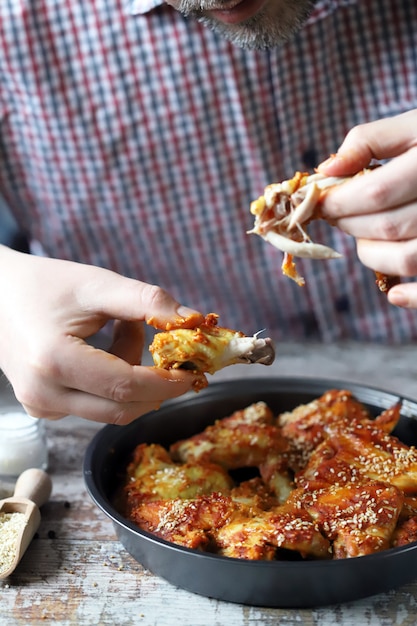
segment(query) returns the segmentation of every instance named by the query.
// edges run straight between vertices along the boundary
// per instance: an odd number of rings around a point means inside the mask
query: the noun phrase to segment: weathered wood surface
[[[73,416],[60,421],[47,424],[50,458],[49,471],[53,481],[53,490],[50,501],[42,508],[42,521],[40,529],[14,574],[0,583],[0,626],[55,624],[66,626],[101,625],[192,626],[306,625],[333,626],[415,625],[417,611],[417,581],[398,590],[356,602],[311,610],[268,609],[236,605],[202,597],[177,588],[146,571],[124,549],[117,539],[112,524],[91,501],[84,487],[82,464],[86,447],[96,431],[101,427]],[[279,348],[277,363],[271,368],[231,368],[218,378],[232,378],[242,375],[303,375],[340,378],[372,385],[417,399],[417,346],[393,348],[354,346],[310,346],[305,348],[285,344]],[[0,498],[13,489],[13,485],[3,481],[0,485]],[[10,390],[3,384],[0,391],[0,404],[10,397]]]

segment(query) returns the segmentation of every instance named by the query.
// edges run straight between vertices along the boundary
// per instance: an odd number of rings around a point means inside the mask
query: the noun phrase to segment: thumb
[[[380,160],[390,159],[403,153],[411,148],[415,142],[415,134],[409,131],[416,125],[417,115],[416,111],[411,111],[400,115],[356,126],[347,134],[337,153],[318,165],[317,170],[327,176],[346,176],[353,175],[369,165],[373,159]]]
[[[116,319],[128,321],[144,321],[161,330],[168,330],[174,328],[193,328],[202,323],[204,317],[200,312],[182,305],[166,291],[158,286],[128,278],[107,270],[103,270],[100,274],[94,274],[94,281],[82,284],[80,297],[89,303],[87,308],[110,319]]]
[[[316,171],[327,176],[350,176],[355,174],[368,165],[372,157],[370,155],[366,146],[353,148],[347,148],[344,142],[336,154],[331,155],[328,159],[318,165]]]

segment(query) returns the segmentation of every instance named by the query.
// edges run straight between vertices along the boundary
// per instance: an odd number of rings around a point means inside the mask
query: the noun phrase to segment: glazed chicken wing
[[[314,491],[309,491],[305,488],[294,491],[291,495],[289,500],[296,506],[298,501],[315,521],[323,535],[332,542],[333,558],[339,559],[355,557],[373,553],[390,547],[394,530],[401,511],[403,500],[403,495],[400,490],[393,486],[379,481],[369,481],[364,484],[349,483],[342,486],[333,485]]]
[[[282,413],[277,417],[277,422],[281,429],[282,435],[288,440],[290,451],[288,455],[290,467],[295,471],[301,470],[307,463],[311,453],[323,440],[332,424],[344,425],[349,426],[353,423],[366,424],[370,425],[386,432],[391,432],[397,423],[400,415],[400,403],[386,410],[374,419],[369,411],[353,395],[351,391],[334,389],[328,391],[320,397],[306,404],[299,405],[292,411]]]
[[[247,559],[270,560],[276,557],[277,549],[285,549],[295,551],[304,557],[308,556],[321,558],[329,556],[329,542],[321,535],[311,517],[304,511],[297,511],[296,517],[291,506],[284,505],[268,511],[264,511],[238,501],[229,496],[214,493],[189,500],[176,499],[139,504],[131,513],[131,519],[144,529],[164,539],[188,547],[204,549],[225,556]]]
[[[225,524],[219,527],[214,534],[214,538],[219,554],[234,558],[271,560],[277,558],[277,551],[283,549],[297,552],[301,557],[329,558],[329,551],[330,543],[320,532],[314,521],[306,511],[296,509],[290,504],[284,504],[267,511],[260,511],[254,516],[248,515],[248,510],[238,509]]]
[[[171,542],[190,548],[207,549],[211,541],[212,533],[219,527],[225,524],[229,518],[235,506],[231,498],[216,492],[208,495],[200,496],[190,499],[177,498],[147,502],[140,502],[130,510],[129,519],[143,529]]]
[[[205,373],[213,374],[222,368],[235,364],[250,364],[257,363],[265,365],[271,365],[275,357],[275,350],[271,338],[260,338],[257,333],[251,337],[245,336],[242,332],[217,326],[218,315],[212,313],[207,315],[203,323],[195,328],[176,328],[162,332],[156,334],[149,348],[153,358],[155,366],[164,369],[174,369],[183,368],[191,371],[197,376],[193,387],[197,391],[208,385]]]
[[[166,449],[157,444],[140,444],[135,448],[132,460],[127,469],[127,484],[125,488],[129,508],[135,507],[138,503],[156,500],[166,500],[179,498],[188,499],[204,494],[208,494],[213,492],[226,493],[233,487],[233,481],[223,468],[212,463],[187,463],[179,464],[174,462]]]
[[[312,453],[305,469],[297,475],[296,481],[298,485],[314,482],[318,483],[323,482],[341,485],[351,482],[360,482],[366,480],[379,480],[398,487],[404,494],[409,495],[417,494],[417,450],[404,444],[397,439],[372,424],[358,423],[353,422],[349,425],[333,424],[328,430],[326,438]]]
[[[272,488],[282,502],[291,490],[291,480],[286,469],[286,459],[283,454],[288,448],[288,443],[282,436],[271,411],[264,402],[258,402],[242,410],[235,411],[232,415],[217,421],[200,433],[185,440],[180,441],[171,446],[170,451],[174,459],[186,462],[210,462],[218,464],[229,470],[244,467],[257,467],[265,482]]]
[[[283,274],[294,280],[298,284],[303,286],[306,280],[298,274],[293,258],[329,259],[342,257],[338,252],[324,245],[313,242],[307,233],[306,227],[313,220],[322,218],[320,211],[320,203],[325,194],[331,189],[355,177],[363,175],[375,168],[368,168],[360,171],[353,176],[343,177],[327,177],[320,173],[296,172],[293,178],[281,182],[268,185],[264,190],[264,194],[251,203],[250,210],[255,217],[254,226],[247,234],[255,233],[284,253],[282,268]],[[394,284],[398,282],[397,278],[386,276],[380,273],[376,273],[376,284],[381,291],[387,291]]]
[[[183,461],[210,461],[219,464],[228,469],[249,466],[256,466],[263,461],[268,451],[273,450],[282,451],[286,446],[286,442],[281,436],[279,431],[274,425],[274,416],[268,406],[263,402],[257,402],[241,410],[235,411],[231,416],[218,420],[199,433],[187,439],[179,441],[172,445],[170,449],[173,458]]]

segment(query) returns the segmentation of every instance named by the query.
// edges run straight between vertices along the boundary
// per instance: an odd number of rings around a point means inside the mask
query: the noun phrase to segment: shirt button
[[[335,308],[337,312],[341,313],[345,313],[349,311],[350,309],[350,305],[348,297],[344,295],[336,299],[335,304]]]
[[[319,327],[315,315],[310,312],[300,314],[300,316],[302,325],[306,336],[317,336],[319,332]]]
[[[312,148],[308,148],[302,153],[301,158],[303,165],[306,169],[314,169],[318,164],[318,154],[316,149],[311,147]]]

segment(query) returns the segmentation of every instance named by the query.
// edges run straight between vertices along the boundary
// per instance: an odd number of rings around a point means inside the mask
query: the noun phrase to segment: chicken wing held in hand
[[[284,253],[284,258],[282,264],[282,272],[302,287],[305,283],[304,278],[298,274],[293,257],[316,259],[327,259],[340,258],[341,254],[329,247],[313,242],[307,232],[306,228],[310,222],[316,219],[323,219],[320,210],[320,204],[324,196],[329,190],[354,178],[370,172],[374,168],[366,168],[361,170],[353,176],[326,176],[320,173],[296,172],[292,178],[281,182],[268,185],[264,190],[264,194],[251,203],[250,210],[255,217],[254,226],[248,233],[258,235]],[[391,286],[397,283],[398,279],[376,273],[376,283],[380,291],[387,292]]]
[[[206,373],[213,374],[224,367],[236,364],[248,364],[259,363],[265,365],[271,365],[275,357],[275,349],[271,338],[260,338],[257,333],[251,337],[245,336],[242,332],[217,326],[218,315],[211,313],[205,317],[204,322],[195,328],[175,328],[156,334],[149,348],[152,355],[155,366],[164,369],[176,369],[180,368],[192,371],[197,376],[193,386],[195,392],[207,386]]]

